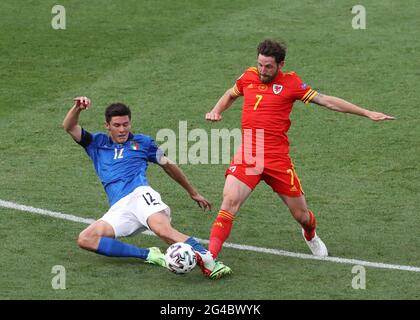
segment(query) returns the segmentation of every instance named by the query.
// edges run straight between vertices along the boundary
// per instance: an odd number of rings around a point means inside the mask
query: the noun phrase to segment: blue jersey
[[[148,166],[148,162],[158,163],[163,153],[157,146],[152,138],[146,135],[140,134],[134,135],[130,133],[127,141],[122,144],[115,143],[109,136],[103,133],[96,133],[92,134],[82,128],[82,138],[79,144],[84,147],[88,155],[92,160],[96,173],[100,179],[108,197],[109,203],[111,206],[119,200],[133,191],[140,186],[148,186],[149,184],[145,174]]]

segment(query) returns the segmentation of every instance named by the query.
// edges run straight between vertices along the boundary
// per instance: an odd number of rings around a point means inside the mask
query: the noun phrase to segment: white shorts
[[[142,186],[137,188],[131,193],[121,199],[111,206],[107,213],[100,219],[107,222],[113,227],[116,239],[117,238],[131,235],[136,232],[140,232],[150,229],[147,223],[149,216],[163,210],[170,220],[170,208],[162,201],[159,193],[149,186]]]

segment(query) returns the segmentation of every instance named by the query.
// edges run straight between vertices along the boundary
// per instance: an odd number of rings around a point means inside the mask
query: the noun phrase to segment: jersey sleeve
[[[295,101],[299,100],[307,104],[313,99],[318,92],[313,89],[308,85],[301,80],[299,76],[294,73],[292,75],[294,78],[292,90],[292,95]]]
[[[154,140],[150,138],[149,149],[148,147],[147,157],[148,161],[155,163],[159,163],[162,157],[163,155],[164,157],[164,152],[157,146]]]
[[[236,96],[243,96],[243,80],[245,73],[244,73],[236,80],[233,90]]]
[[[82,138],[80,142],[78,142],[85,150],[85,151],[88,155],[94,162],[95,164],[96,158],[96,149],[101,145],[105,144],[108,138],[107,134],[101,133],[96,133],[92,134],[82,128]]]
[[[81,142],[76,142],[84,148],[86,148],[92,143],[93,137],[91,133],[82,128],[81,137]]]
[[[105,134],[100,132],[96,133],[93,133],[93,134],[82,128],[82,134],[81,141],[77,143],[87,150],[87,149],[91,149],[96,147],[97,146],[105,143],[108,138]]]

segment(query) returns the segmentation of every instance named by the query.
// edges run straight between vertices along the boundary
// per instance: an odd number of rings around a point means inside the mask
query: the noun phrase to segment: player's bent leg
[[[169,244],[180,242],[185,242],[189,237],[173,228],[171,225],[169,218],[165,212],[161,211],[150,215],[147,220],[147,223],[151,231],[152,231],[159,237],[164,241]]]
[[[295,220],[300,224],[302,228],[302,232],[304,239],[306,243],[310,249],[313,255],[320,256],[328,256],[328,252],[327,248],[322,240],[318,236],[316,232],[316,220],[314,214],[307,207],[305,197],[302,195],[298,197],[292,197],[280,194],[280,196],[285,203],[288,207]]]
[[[249,196],[253,190],[249,186],[234,176],[232,175],[227,175],[225,182],[223,193],[223,199],[221,209],[229,212],[234,215],[238,212],[241,206],[246,200]]]
[[[252,191],[252,189],[233,175],[228,175],[226,178],[223,195],[223,201],[219,212],[212,226],[209,239],[209,249],[215,259],[219,256],[218,255],[222,248],[223,244],[228,238],[231,232],[235,215],[241,206],[246,200]]]
[[[102,220],[98,220],[85,229],[80,233],[77,241],[79,246],[83,249],[91,251],[96,251],[98,247],[101,237],[105,237],[114,238],[115,236],[112,226],[108,223]]]
[[[98,220],[80,233],[78,240],[79,246],[84,249],[95,252],[102,255],[110,257],[133,257],[145,260],[151,253],[156,255],[159,250],[158,248],[140,248],[114,239],[116,235],[114,229],[111,224],[103,220]]]

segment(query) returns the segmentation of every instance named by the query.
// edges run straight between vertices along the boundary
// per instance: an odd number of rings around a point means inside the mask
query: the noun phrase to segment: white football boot
[[[304,229],[302,229],[302,234],[304,239],[306,243],[310,249],[313,255],[321,257],[325,257],[328,256],[328,251],[326,246],[322,240],[317,236],[316,232],[315,231],[315,236],[309,241],[305,238],[304,233]]]

